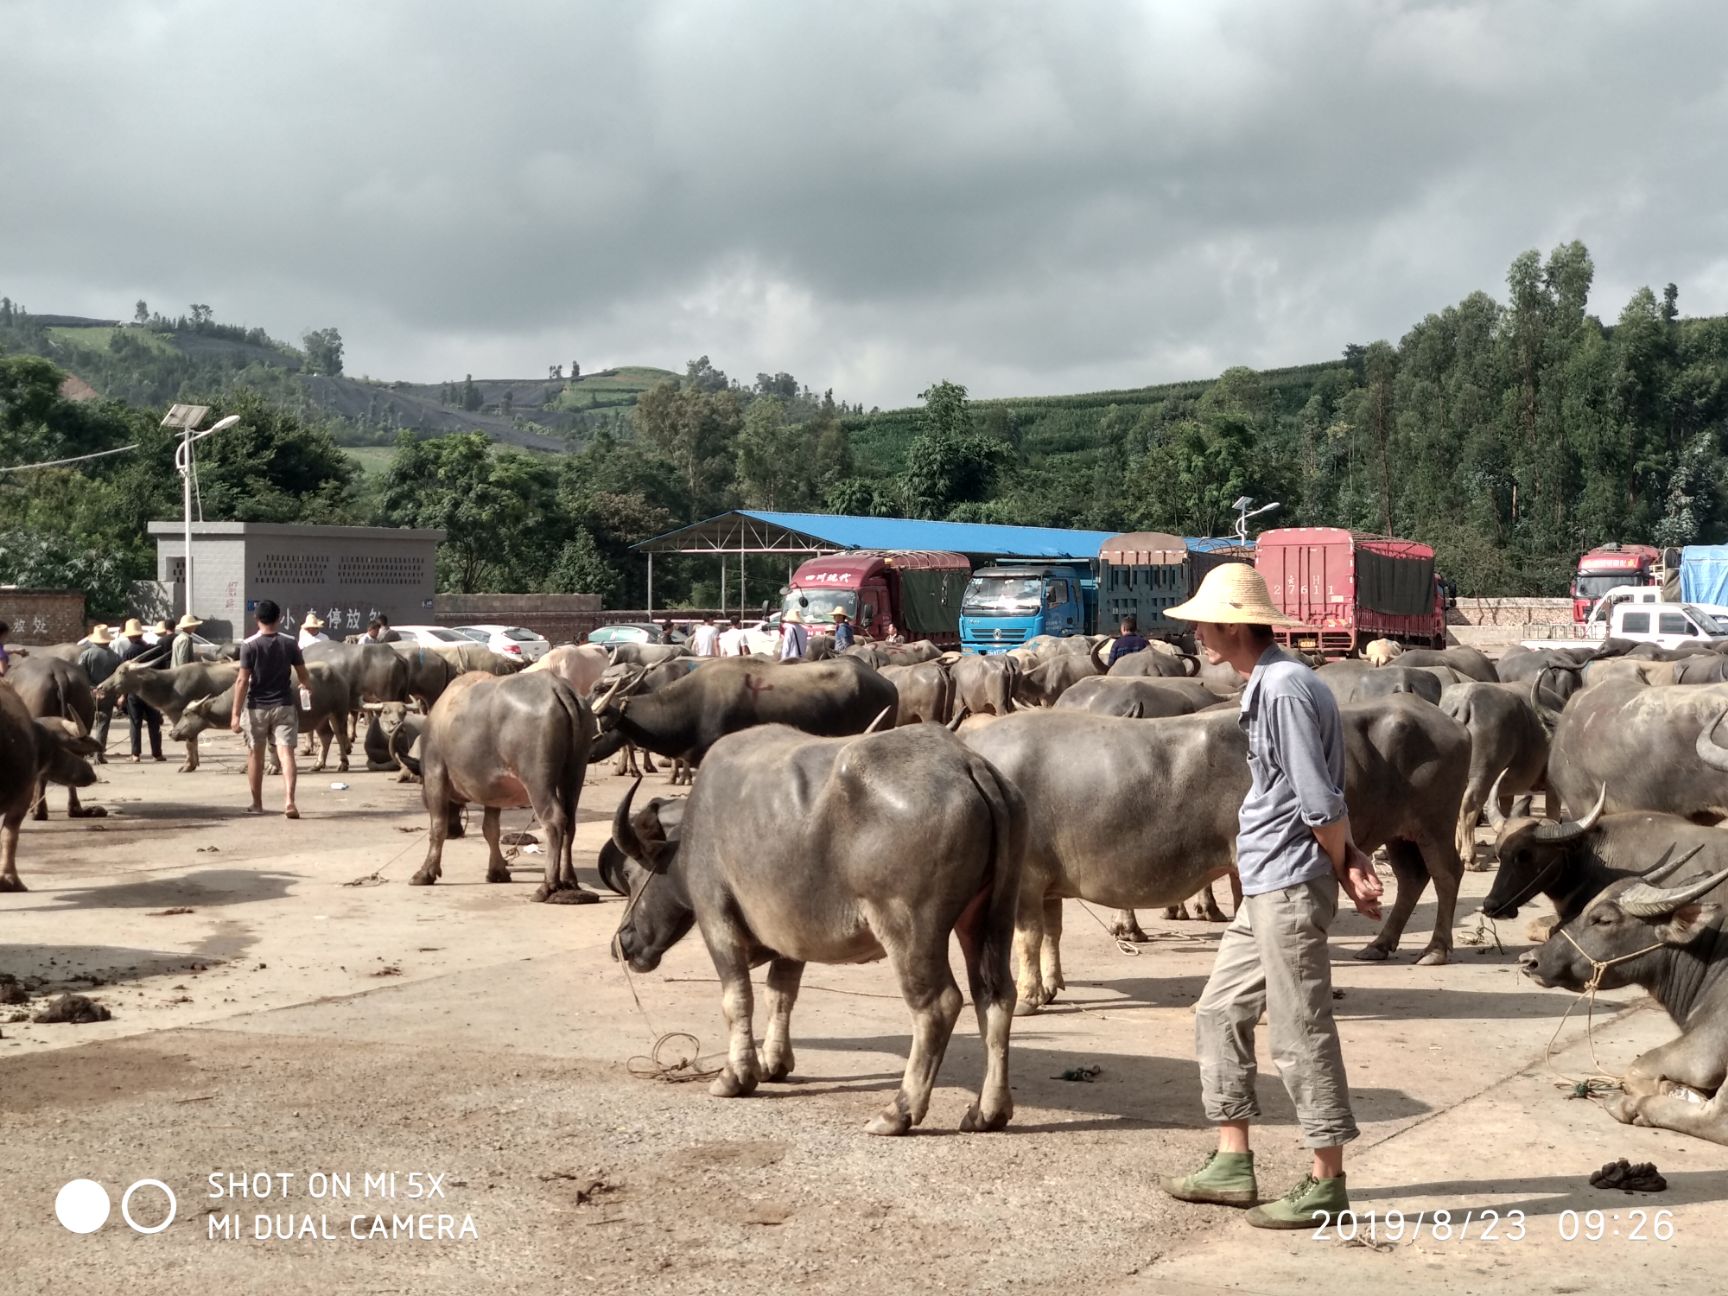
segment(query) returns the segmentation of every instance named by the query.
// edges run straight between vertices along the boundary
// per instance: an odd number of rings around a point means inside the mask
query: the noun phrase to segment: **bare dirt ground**
[[[1124,956],[1078,904],[1067,906],[1067,993],[1050,1011],[1015,1023],[1012,1063],[1017,1116],[1005,1134],[966,1137],[955,1130],[983,1063],[964,1014],[925,1128],[900,1141],[868,1138],[861,1127],[898,1083],[909,1020],[885,967],[811,968],[794,1021],[797,1075],[746,1100],[713,1100],[702,1086],[634,1078],[628,1064],[662,1031],[690,1031],[708,1054],[724,1046],[717,991],[705,952],[693,937],[633,989],[606,949],[623,902],[552,908],[527,901],[543,856],[520,856],[514,885],[486,885],[480,836],[450,844],[437,887],[406,886],[425,849],[418,791],[382,774],[302,774],[302,821],[247,817],[236,741],[219,736],[191,776],[166,765],[109,765],[87,799],[113,812],[105,821],[66,821],[58,789],[51,823],[26,826],[19,862],[29,893],[0,896],[0,967],[32,990],[28,1006],[0,1009],[0,1270],[5,1291],[766,1291],[1283,1292],[1307,1281],[1428,1291],[1502,1291],[1689,1290],[1728,1259],[1728,1148],[1616,1124],[1593,1102],[1570,1100],[1542,1055],[1572,996],[1531,986],[1515,970],[1523,920],[1440,968],[1351,962],[1371,925],[1351,914],[1335,930],[1337,1005],[1362,1133],[1348,1166],[1357,1209],[1477,1211],[1474,1233],[1362,1244],[1249,1230],[1233,1212],[1164,1200],[1155,1176],[1195,1165],[1208,1147],[1193,1059],[1191,1005],[1205,982],[1218,928],[1147,921],[1153,942]],[[1612,1070],[1673,1030],[1631,991],[1598,1001],[1596,1050]],[[1306,1168],[1281,1084],[1262,1061],[1261,1188],[1278,1192]],[[114,1199],[108,1224],[82,1236],[56,1223],[55,1193],[72,1178],[96,1179]],[[140,1236],[120,1220],[120,1194],[146,1177],[173,1189],[178,1214],[162,1233]],[[1639,1199],[1589,1188],[1589,1171],[1619,1156],[1658,1162],[1671,1187]],[[78,1026],[9,1021],[65,988],[108,1006],[113,1020]],[[591,865],[625,781],[597,775],[587,790],[577,860]],[[1563,1031],[1553,1065],[1570,1076],[1592,1069],[1578,1011]],[[212,1195],[211,1177],[273,1175],[270,1197]],[[374,1216],[436,1233],[440,1213],[456,1238],[369,1237]],[[146,1186],[130,1204],[143,1227],[163,1219],[166,1199]],[[1526,1213],[1483,1238],[1481,1210]],[[411,1173],[440,1176],[438,1196],[415,1198]],[[1416,949],[1434,920],[1424,903],[1409,928]],[[1604,1210],[1601,1241],[1571,1211]],[[1470,873],[1470,910],[1493,876]],[[1655,1237],[1656,1210],[1671,1211],[1672,1236]],[[351,1175],[347,1194],[313,1175]],[[1078,1067],[1100,1068],[1090,1082],[1060,1078]]]

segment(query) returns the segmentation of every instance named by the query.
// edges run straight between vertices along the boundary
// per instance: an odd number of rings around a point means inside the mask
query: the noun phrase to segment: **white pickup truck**
[[[1713,642],[1728,637],[1728,621],[1709,610],[1694,604],[1647,601],[1624,601],[1613,605],[1606,627],[1607,637],[1657,644],[1667,649],[1689,642]],[[1523,646],[1532,649],[1555,648],[1578,648],[1604,636],[1600,630],[1586,639],[1546,640],[1525,641]],[[1592,613],[1591,627],[1603,625]]]

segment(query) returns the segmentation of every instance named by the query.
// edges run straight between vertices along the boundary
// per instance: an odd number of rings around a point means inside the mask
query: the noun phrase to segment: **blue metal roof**
[[[802,513],[737,510],[639,543],[634,549],[660,553],[805,552],[840,550],[946,550],[974,558],[1095,559],[1103,543],[1117,532]]]

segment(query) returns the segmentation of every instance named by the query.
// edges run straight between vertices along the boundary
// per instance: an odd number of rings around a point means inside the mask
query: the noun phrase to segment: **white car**
[[[527,663],[533,663],[550,651],[552,645],[547,639],[533,631],[522,627],[496,624],[479,624],[454,627],[455,632],[487,645],[495,652],[505,656],[518,657]]]
[[[474,642],[472,638],[445,627],[422,625],[392,626],[404,642],[415,642],[429,646],[450,645],[457,645]]]

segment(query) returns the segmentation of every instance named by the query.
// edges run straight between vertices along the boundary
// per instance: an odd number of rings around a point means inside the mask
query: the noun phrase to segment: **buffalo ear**
[[[1689,944],[1714,925],[1721,918],[1722,908],[1719,904],[1694,901],[1682,906],[1671,913],[1667,921],[1657,926],[1656,933],[1665,944],[1678,945]]]

